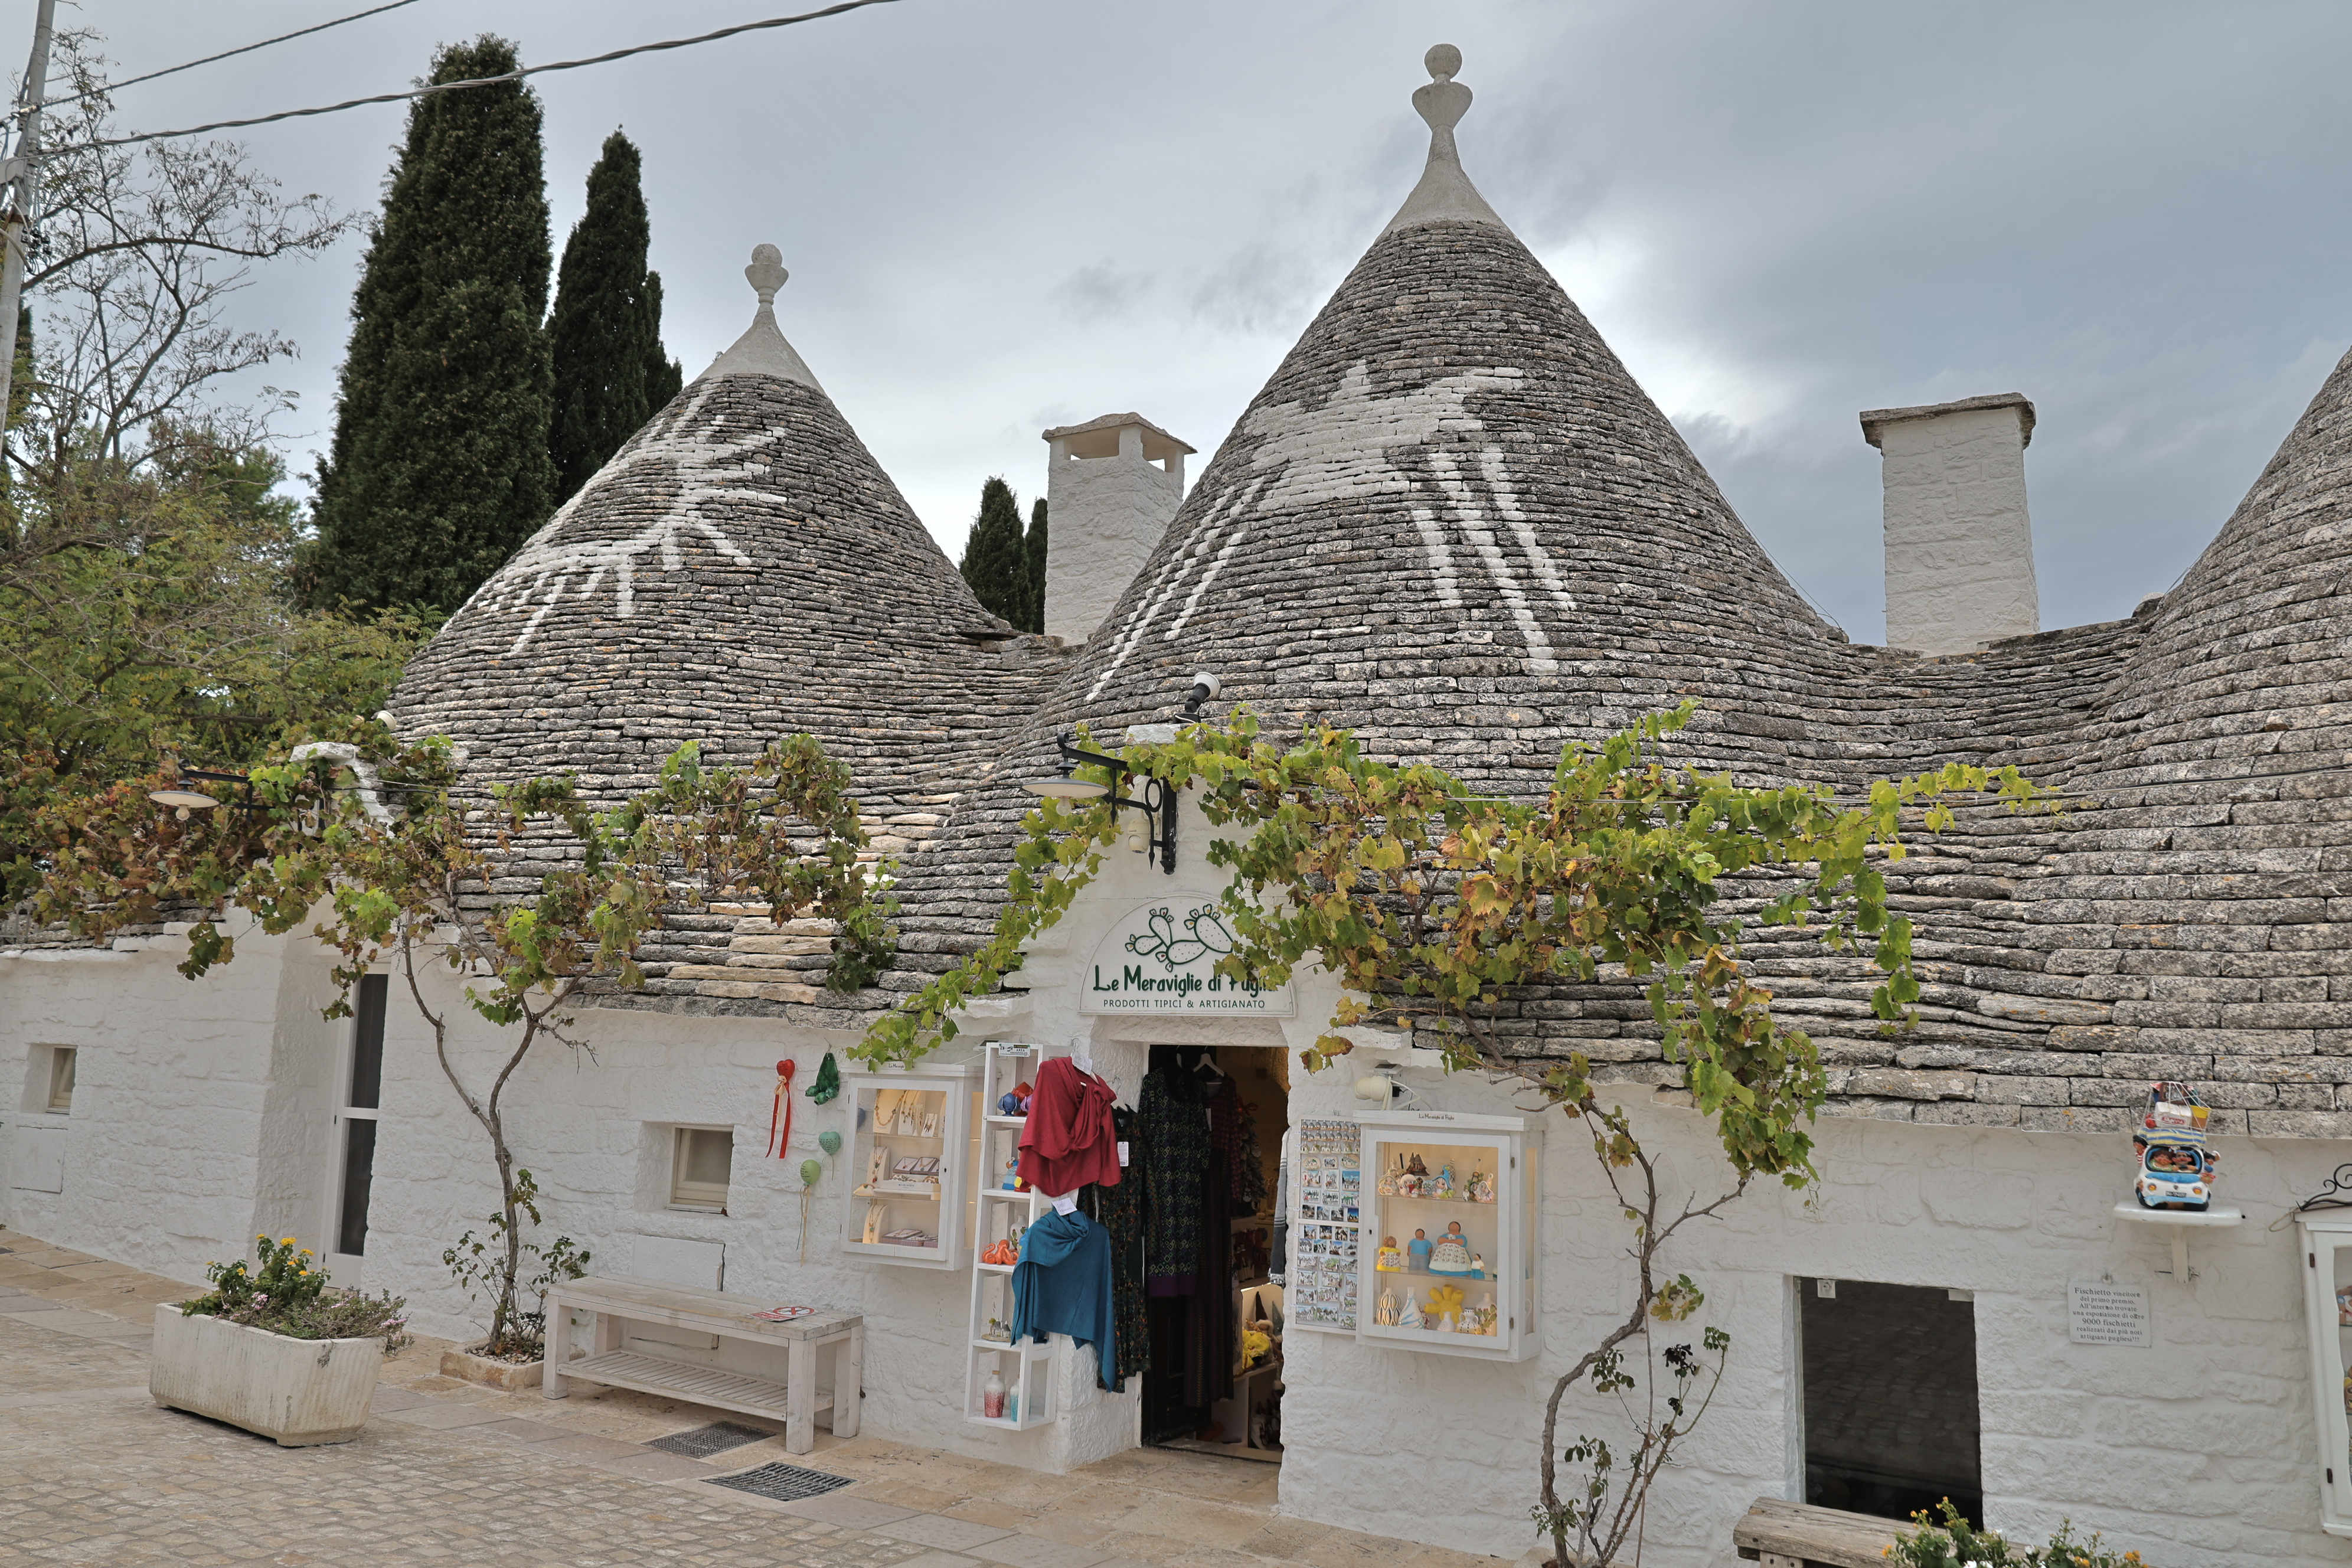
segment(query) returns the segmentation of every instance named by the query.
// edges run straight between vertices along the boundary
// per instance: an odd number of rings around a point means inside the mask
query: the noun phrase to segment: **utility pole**
[[[4,443],[10,411],[26,239],[35,211],[41,112],[45,99],[56,0],[38,0],[34,38],[20,103],[22,119],[16,153],[0,170],[6,182],[6,209],[0,213],[0,237],[4,237],[5,256],[0,256],[0,338],[5,341],[5,350],[0,352],[0,445]]]

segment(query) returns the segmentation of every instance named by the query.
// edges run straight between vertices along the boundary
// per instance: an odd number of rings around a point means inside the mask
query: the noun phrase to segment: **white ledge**
[[[2147,1209],[2129,1200],[2116,1204],[2113,1211],[2118,1217],[2134,1222],[2180,1226],[2221,1227],[2235,1226],[2243,1223],[2245,1217],[2242,1210],[2217,1208],[2201,1211]]]

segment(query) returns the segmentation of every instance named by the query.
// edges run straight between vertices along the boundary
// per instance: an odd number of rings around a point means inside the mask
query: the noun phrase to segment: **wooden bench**
[[[1885,1550],[1892,1545],[1902,1522],[1887,1519],[1768,1498],[1756,1500],[1734,1528],[1734,1545],[1739,1558],[1760,1561],[1764,1568],[1885,1568]]]
[[[863,1350],[863,1315],[823,1310],[783,1322],[763,1321],[755,1314],[775,1304],[760,1298],[617,1277],[593,1277],[554,1284],[546,1296],[546,1344],[542,1392],[548,1399],[566,1397],[572,1381],[667,1395],[784,1424],[786,1451],[798,1455],[813,1449],[815,1416],[825,1412],[835,1436],[855,1436],[859,1427]],[[787,1352],[784,1382],[622,1348],[624,1322],[638,1322],[779,1347]],[[584,1359],[572,1360],[572,1311],[593,1313],[591,1348]],[[818,1391],[816,1371],[818,1352],[834,1346],[834,1385],[830,1394]]]

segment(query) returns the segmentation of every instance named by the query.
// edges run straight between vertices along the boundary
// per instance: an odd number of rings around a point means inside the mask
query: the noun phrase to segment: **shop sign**
[[[1192,895],[1159,900],[1136,907],[1112,924],[1097,944],[1083,980],[1080,1012],[1086,1014],[1294,1016],[1297,1001],[1291,984],[1271,987],[1234,981],[1214,972],[1218,960],[1234,949],[1235,942],[1214,899]]]

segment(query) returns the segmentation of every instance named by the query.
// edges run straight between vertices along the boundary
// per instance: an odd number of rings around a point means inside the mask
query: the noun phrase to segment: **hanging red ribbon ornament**
[[[776,1063],[778,1080],[774,1091],[770,1140],[770,1152],[776,1158],[783,1158],[789,1142],[793,1107],[791,1088],[796,1068],[795,1061],[788,1058]]]

